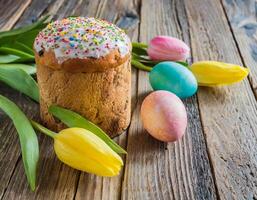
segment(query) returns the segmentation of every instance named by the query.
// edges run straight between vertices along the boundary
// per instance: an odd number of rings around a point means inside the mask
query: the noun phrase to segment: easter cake
[[[34,49],[37,68],[37,75],[40,93],[40,111],[43,122],[51,129],[58,130],[63,126],[60,122],[56,121],[48,111],[49,105],[57,105],[79,113],[94,123],[98,125],[112,137],[116,136],[124,131],[129,124],[130,120],[131,84],[131,66],[130,62],[131,56],[131,43],[129,38],[123,30],[108,22],[100,19],[80,17],[70,17],[65,19],[54,21],[47,25],[37,36],[34,43]]]

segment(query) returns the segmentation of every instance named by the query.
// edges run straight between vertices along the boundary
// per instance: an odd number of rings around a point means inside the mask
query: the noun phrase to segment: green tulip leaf
[[[72,111],[62,108],[61,107],[52,105],[52,106],[49,107],[49,112],[54,115],[54,116],[60,120],[69,127],[75,127],[84,128],[90,131],[96,135],[103,140],[106,144],[110,146],[111,149],[118,153],[126,153],[126,151],[112,140],[103,130],[96,125],[86,119],[80,115]]]
[[[31,188],[34,192],[35,189],[36,183],[36,173],[37,165],[39,157],[39,148],[37,136],[28,119],[25,115],[19,108],[17,105],[5,97],[1,95],[0,96],[0,108],[11,118],[18,133],[20,141],[21,147],[22,157],[26,175]]]
[[[15,55],[5,54],[7,55],[0,55],[0,63],[11,63],[16,61],[20,59],[20,57]]]
[[[0,47],[0,53],[9,54],[15,55],[20,57],[19,62],[34,62],[34,55],[29,54],[24,52],[17,49],[12,48],[8,47]]]
[[[36,67],[32,65],[22,64],[18,64],[18,63],[16,64],[0,64],[0,69],[3,68],[12,68],[16,69],[16,68],[24,70],[26,73],[32,75],[36,73]]]
[[[136,53],[132,52],[132,57],[136,59],[142,61],[140,60],[145,61],[152,61],[148,56],[144,55],[140,55]]]
[[[3,47],[12,49],[12,53],[7,53],[10,54],[16,55],[18,56],[23,52],[32,56],[34,55],[33,50],[33,46],[34,40],[36,36],[47,24],[45,22],[49,16],[45,16],[45,17],[38,21],[34,23],[20,28],[7,31],[0,32],[0,46]],[[22,54],[20,62],[34,61],[34,57],[28,57],[27,59],[27,56]],[[14,50],[18,50],[20,51],[16,54]],[[6,50],[2,50],[1,52],[6,52]]]
[[[161,62],[162,61],[155,61],[151,60],[148,56],[144,56],[138,55],[134,53],[132,53],[132,60],[134,60],[150,67],[153,67],[157,64]]]
[[[33,30],[32,30],[26,33],[27,34],[18,35],[15,41],[17,44],[17,42],[19,43],[23,43],[21,44],[25,45],[31,49],[34,49],[33,48],[34,41],[36,37],[38,34],[42,29],[35,29]],[[34,55],[34,54],[33,50],[32,51],[32,55]]]
[[[148,55],[146,50],[142,48],[133,47],[132,52],[138,54],[139,55],[143,55],[147,56]]]
[[[32,56],[34,56],[34,52],[32,48],[31,48],[25,44],[24,45],[24,40],[23,42],[15,41],[12,43],[7,43],[2,45],[2,47],[5,47],[13,49],[19,50],[31,55]]]
[[[132,53],[134,53],[138,55],[140,55],[147,56],[148,54],[147,55],[147,50],[146,50],[148,46],[148,45],[143,43],[139,43],[133,42],[132,45]]]
[[[15,64],[11,65],[7,64],[5,64],[0,65],[0,81],[2,81],[11,87],[27,95],[37,102],[39,102],[39,91],[38,86],[34,79],[29,75],[33,72],[32,69],[27,66],[23,65],[19,65]]]

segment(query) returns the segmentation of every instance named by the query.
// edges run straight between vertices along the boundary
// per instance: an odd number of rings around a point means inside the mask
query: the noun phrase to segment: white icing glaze
[[[77,17],[68,17],[70,18],[55,21],[47,25],[38,35],[35,40],[34,44],[34,48],[37,53],[44,50],[46,51],[53,50],[55,56],[59,63],[71,58],[78,58],[82,59],[87,58],[98,58],[106,55],[111,51],[115,49],[119,50],[121,57],[125,56],[130,50],[130,40],[123,30],[112,24],[106,21],[93,18]]]

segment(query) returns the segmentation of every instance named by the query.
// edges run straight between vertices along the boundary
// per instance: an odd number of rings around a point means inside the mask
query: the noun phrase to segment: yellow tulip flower
[[[54,149],[57,156],[61,161],[73,168],[83,171],[101,176],[105,176],[110,177],[118,175],[123,164],[121,157],[115,152],[100,138],[91,132],[85,129],[81,128],[68,128],[61,131],[57,134],[39,124],[31,119],[31,123],[34,128],[53,138],[54,140]]]
[[[118,175],[122,165],[123,165],[123,162],[119,155],[112,150],[106,143],[94,134],[86,129],[78,128],[68,128],[63,130],[54,136],[54,148],[58,158],[63,162],[68,165],[76,169],[84,171],[95,174],[101,176],[109,176],[109,177]]]
[[[188,68],[192,71],[196,78],[200,86],[214,86],[231,84],[243,80],[249,73],[249,69],[247,68],[242,67],[238,65],[220,62],[214,61],[202,61],[194,63]]]

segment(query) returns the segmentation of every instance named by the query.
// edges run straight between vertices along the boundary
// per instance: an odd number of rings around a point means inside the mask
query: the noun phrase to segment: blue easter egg
[[[182,98],[186,98],[191,96],[194,95],[197,90],[197,81],[195,77],[191,71],[184,66],[175,62],[170,62],[166,61],[168,62],[163,62],[156,64],[150,73],[149,77],[151,86],[155,90],[164,90],[169,91],[175,94],[179,97]]]

